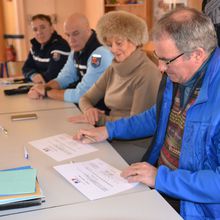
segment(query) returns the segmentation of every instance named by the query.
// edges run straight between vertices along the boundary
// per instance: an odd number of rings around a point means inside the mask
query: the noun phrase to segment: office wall
[[[25,35],[25,28],[24,13],[25,15],[24,9],[23,0],[12,0],[10,1],[6,0],[2,0],[3,15],[4,25],[4,29],[3,34],[12,35]],[[7,43],[8,44],[12,44],[16,49],[17,55],[17,60],[23,60],[26,55],[26,49],[27,51],[26,43],[25,39],[21,39],[19,38],[11,39],[12,38],[4,40],[6,41],[5,48]]]
[[[63,24],[66,18],[70,16],[72,14],[76,12],[85,13],[85,0],[55,0],[55,12],[57,16],[57,23],[56,28],[59,33],[63,34]]]
[[[99,19],[104,13],[104,1],[102,0],[85,0],[85,12],[90,22],[90,26],[94,29],[95,29],[97,22]]]
[[[188,0],[188,2],[187,2],[189,7],[196,8],[197,10],[201,10],[202,6],[202,0]]]
[[[5,55],[4,51],[5,49],[5,43],[3,38],[4,32],[4,23],[3,8],[3,3],[4,2],[0,1],[0,61],[4,61],[5,59]]]
[[[51,15],[55,15],[57,19],[57,23],[55,25],[56,30],[61,34],[64,35],[63,30],[63,24],[65,19],[71,14],[75,12],[81,12],[87,15],[89,19],[91,27],[95,29],[97,21],[104,13],[104,0],[9,0],[0,0],[0,33],[2,32],[1,36],[6,33],[9,34],[24,34],[25,38],[24,40],[13,40],[13,44],[15,44],[17,51],[19,60],[25,60],[30,46],[29,39],[33,37],[32,32],[30,25],[30,17],[35,14],[39,13],[43,13]],[[188,5],[195,8],[200,9],[202,0],[188,0]],[[0,59],[4,59],[4,49],[5,45],[4,41],[0,38]]]

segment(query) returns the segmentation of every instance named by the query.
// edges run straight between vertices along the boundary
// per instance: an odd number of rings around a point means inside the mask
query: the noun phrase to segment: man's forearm
[[[46,87],[48,87],[54,89],[60,89],[60,87],[59,83],[55,80],[53,80],[49,81],[46,85]]]
[[[48,90],[47,93],[47,97],[51,98],[52,99],[59,100],[63,101],[64,99],[64,94],[65,90],[51,89],[52,90]]]

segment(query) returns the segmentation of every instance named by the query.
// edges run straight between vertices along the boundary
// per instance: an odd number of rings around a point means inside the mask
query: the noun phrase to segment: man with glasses
[[[48,97],[53,99],[62,100],[69,102],[78,103],[81,96],[92,86],[105,70],[111,63],[112,59],[112,54],[98,42],[95,31],[90,28],[88,20],[83,14],[75,13],[68,18],[64,24],[64,30],[68,40],[70,46],[72,51],[68,58],[67,62],[56,78],[46,84],[38,85],[32,87],[28,94],[30,98],[35,99],[39,99],[43,97]]]
[[[80,130],[75,138],[87,144],[90,140],[82,138],[86,135],[91,137],[97,141],[101,141],[105,139],[121,138],[128,139],[141,138],[149,135],[154,135],[153,141],[143,158],[143,162],[133,164],[120,174],[130,182],[141,182],[159,191],[164,197],[181,215],[185,219],[220,219],[220,113],[219,109],[220,101],[220,50],[217,46],[217,40],[214,27],[210,19],[205,15],[193,9],[187,8],[179,8],[163,16],[158,22],[153,29],[152,36],[155,48],[155,53],[159,61],[159,67],[164,76],[159,90],[157,103],[155,106],[141,114],[129,118],[107,123],[106,126],[90,130]]]
[[[156,59],[162,61],[167,65],[168,65],[183,55],[184,55],[184,51],[183,53],[181,53],[175,57],[171,59],[163,58],[158,57],[155,51],[153,53]]]

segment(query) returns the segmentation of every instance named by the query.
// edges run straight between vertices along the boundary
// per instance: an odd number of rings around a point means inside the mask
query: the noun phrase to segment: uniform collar
[[[41,49],[45,49],[44,48],[48,46],[46,45],[50,45],[55,42],[56,42],[59,35],[58,35],[56,31],[54,31],[51,36],[51,37],[47,43],[42,47],[40,43],[36,40],[36,38],[31,39],[31,41],[30,41],[32,45]]]

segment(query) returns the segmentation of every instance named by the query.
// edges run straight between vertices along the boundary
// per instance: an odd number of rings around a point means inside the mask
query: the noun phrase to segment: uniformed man
[[[59,35],[57,33],[54,29],[51,20],[49,16],[42,14],[38,14],[33,16],[31,22],[32,29],[35,37],[31,41],[32,45],[27,59],[23,67],[23,73],[26,78],[29,79],[35,83],[44,83],[56,78],[58,74],[67,61],[68,56],[70,52],[70,48],[67,42]]]
[[[78,103],[80,98],[96,81],[105,70],[112,62],[112,55],[109,50],[104,47],[98,42],[95,31],[90,28],[88,20],[83,14],[75,13],[68,18],[64,24],[65,33],[68,39],[69,44],[72,50],[73,50],[69,56],[68,60],[64,67],[59,74],[57,78],[49,82],[45,85],[38,85],[34,87],[30,90],[28,94],[30,98],[38,99],[46,96],[53,99],[62,100],[69,102]]]

